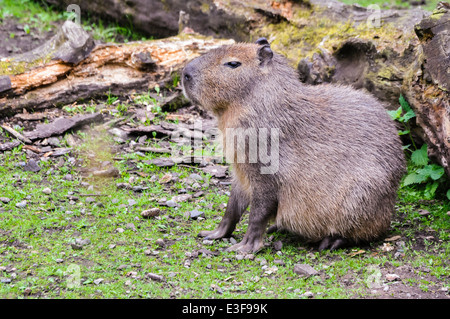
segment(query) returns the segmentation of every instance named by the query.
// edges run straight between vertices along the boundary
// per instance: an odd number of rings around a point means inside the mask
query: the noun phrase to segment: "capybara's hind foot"
[[[319,247],[319,251],[321,251],[325,249],[329,249],[331,251],[338,249],[348,244],[348,240],[342,237],[336,236],[326,236],[320,243]]]

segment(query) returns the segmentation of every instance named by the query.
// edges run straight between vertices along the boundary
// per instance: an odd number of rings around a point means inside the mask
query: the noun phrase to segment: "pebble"
[[[128,204],[129,206],[133,206],[137,203],[136,200],[132,199],[128,199]]]
[[[203,242],[204,245],[213,245],[214,241],[215,240],[212,240],[204,239]]]
[[[11,199],[7,197],[0,197],[0,201],[4,203],[7,203],[11,201]]]
[[[311,298],[314,296],[312,292],[310,291],[308,291],[304,293],[300,296],[302,297]]]
[[[52,193],[52,190],[48,187],[47,187],[43,189],[42,192],[43,193],[48,195]]]
[[[173,207],[177,206],[177,203],[173,200],[169,200],[165,202],[165,205],[169,207]]]
[[[386,276],[385,276],[388,281],[393,281],[400,280],[400,276],[396,274],[386,274]]]
[[[297,264],[295,265],[294,266],[294,273],[304,276],[311,276],[316,275],[319,273],[314,268],[307,264]]]
[[[199,174],[193,173],[189,175],[189,178],[195,180],[200,181],[198,180],[203,180],[203,179]]]
[[[145,218],[155,217],[160,215],[160,209],[156,207],[154,208],[150,208],[152,209],[145,210],[141,212],[141,216]]]
[[[198,218],[198,217],[202,217],[205,218],[205,213],[201,211],[199,211],[195,209],[191,211],[190,210],[189,215],[190,219],[194,219],[194,220]]]
[[[64,178],[65,180],[69,181],[73,181],[73,176],[70,174],[66,174]]]
[[[58,263],[62,263],[64,260],[60,258],[58,259],[56,259],[55,262]]]
[[[26,171],[37,172],[41,170],[41,169],[35,160],[31,159],[30,159],[27,164],[23,166],[23,170]]]
[[[27,206],[27,202],[28,201],[25,200],[21,201],[15,204],[17,205],[14,205],[18,208],[25,208]]]
[[[163,239],[160,238],[156,240],[155,243],[157,245],[161,247],[164,247],[165,244]]]
[[[87,245],[91,243],[90,239],[88,239],[76,238],[75,243],[79,245],[83,246]]]
[[[98,285],[105,280],[102,278],[97,278],[99,279],[95,279],[94,282],[93,280],[94,284]]]
[[[87,203],[91,203],[95,202],[95,198],[93,197],[87,197],[85,201]]]
[[[145,277],[156,281],[163,281],[164,279],[164,277],[163,276],[152,273],[149,273],[145,275]]]
[[[283,245],[281,241],[277,241],[273,243],[273,248],[278,251],[280,251],[281,250]]]
[[[126,226],[127,229],[131,229],[132,231],[136,231],[136,228],[134,224],[132,223],[127,223]]]
[[[121,233],[125,232],[124,231],[124,229],[122,228],[118,228],[117,227],[116,232]]]

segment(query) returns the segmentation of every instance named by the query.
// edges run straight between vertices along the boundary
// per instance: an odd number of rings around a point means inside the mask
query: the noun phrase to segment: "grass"
[[[18,19],[19,23],[24,24],[24,30],[28,35],[33,27],[40,32],[45,32],[55,30],[57,25],[68,19],[73,20],[73,13],[56,9],[42,1],[40,2],[29,0],[0,0],[0,18],[8,18],[13,17]],[[81,24],[87,32],[91,33],[94,39],[106,42],[124,42],[151,39],[151,37],[147,37],[136,31],[131,23],[127,26],[122,26],[116,23],[105,23],[102,19],[85,14],[81,16]],[[9,37],[14,38],[16,34],[12,33]]]
[[[240,258],[235,253],[224,251],[230,244],[227,239],[208,244],[196,236],[201,230],[214,228],[223,214],[229,191],[228,186],[216,185],[211,176],[193,168],[179,166],[163,169],[147,163],[157,156],[149,152],[142,156],[132,152],[115,153],[118,144],[102,130],[93,129],[78,134],[84,141],[62,160],[54,159],[39,163],[42,169],[39,173],[23,172],[19,163],[27,160],[21,147],[0,154],[0,181],[1,197],[9,197],[11,201],[0,206],[0,267],[0,279],[11,282],[0,284],[0,297],[5,298],[280,298],[308,298],[309,293],[315,298],[370,298],[373,290],[371,284],[373,280],[381,280],[383,287],[390,286],[381,274],[379,279],[375,276],[387,266],[397,268],[406,265],[420,271],[425,265],[434,279],[412,276],[403,279],[404,284],[419,288],[425,294],[450,285],[449,281],[450,225],[446,213],[450,208],[449,203],[437,200],[424,202],[412,188],[402,188],[399,193],[397,216],[393,221],[389,236],[400,235],[404,244],[404,257],[400,258],[392,251],[382,251],[382,241],[367,247],[353,247],[332,252],[319,252],[288,234],[275,233],[265,239],[266,247],[256,255]],[[118,178],[94,178],[80,174],[85,169],[96,166],[105,161],[111,161],[121,171]],[[171,199],[183,187],[190,195],[203,190],[204,195],[191,201],[183,202],[177,207],[167,207],[157,204],[161,198]],[[292,272],[296,263],[310,264],[320,274],[306,279]],[[149,219],[142,218],[140,212],[153,207],[160,207],[162,215]],[[246,214],[234,233],[238,242],[247,229],[248,214]],[[204,211],[206,219],[190,220],[185,214],[194,209]],[[187,178],[194,173],[198,174],[203,178],[196,189],[191,189]],[[116,187],[118,182],[148,188],[139,192]],[[90,243],[78,250],[72,247],[77,238],[89,239]],[[178,179],[165,184],[161,178],[169,173]],[[418,209],[428,209],[432,216],[419,216]],[[94,203],[88,202],[86,194],[104,194],[94,198]],[[281,251],[273,249],[273,243],[281,240],[283,244]],[[151,280],[149,273],[163,276],[163,281]],[[16,204],[25,199],[28,204],[26,208],[17,208]],[[146,141],[151,147],[159,141],[151,138]],[[41,192],[47,186],[53,191],[48,195]],[[66,180],[66,174],[73,174],[74,180]],[[76,164],[69,160],[73,155],[77,160]],[[71,201],[70,196],[77,196],[78,200]]]

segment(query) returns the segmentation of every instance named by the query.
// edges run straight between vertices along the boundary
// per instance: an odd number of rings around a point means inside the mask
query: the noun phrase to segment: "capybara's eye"
[[[234,69],[240,66],[241,64],[240,62],[236,61],[231,61],[224,64],[226,66]]]

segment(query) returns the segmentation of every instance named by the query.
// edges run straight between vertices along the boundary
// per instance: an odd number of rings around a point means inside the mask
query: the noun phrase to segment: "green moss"
[[[42,58],[37,59],[31,62],[19,61],[0,61],[0,76],[7,75],[14,75],[23,73],[36,67],[42,66],[43,65],[47,63],[51,60],[51,54],[48,55]]]
[[[395,39],[395,47],[402,48],[406,47],[409,43],[410,37],[415,34],[404,34],[400,39],[398,30],[391,24],[382,22],[380,28],[375,28],[365,23],[356,25],[351,21],[338,23],[320,14],[309,9],[301,8],[297,8],[293,15],[295,17],[290,21],[286,21],[276,24],[269,24],[255,31],[254,33],[264,37],[275,39],[271,42],[274,50],[286,56],[293,64],[297,64],[302,58],[310,58],[316,52],[320,51],[319,48],[323,48],[331,52],[335,52],[342,44],[346,39],[355,38],[372,41],[379,51],[385,48],[391,48]]]
[[[431,19],[438,20],[442,18],[446,12],[446,10],[442,9],[438,10],[433,11],[433,12],[430,16]]]

